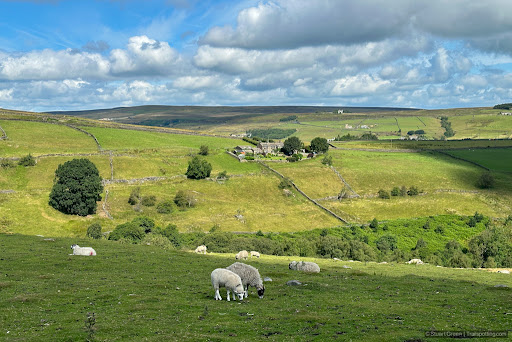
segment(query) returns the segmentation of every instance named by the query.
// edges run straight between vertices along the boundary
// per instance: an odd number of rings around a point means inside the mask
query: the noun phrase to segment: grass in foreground
[[[0,235],[2,278],[0,282],[0,339],[8,341],[75,341],[88,339],[92,341],[241,341],[259,341],[267,339],[273,341],[347,341],[437,341],[432,338],[425,338],[425,332],[433,330],[452,331],[467,331],[510,330],[510,315],[512,311],[511,276],[475,270],[453,269],[397,264],[351,263],[316,258],[322,270],[320,274],[306,274],[289,270],[287,266],[292,258],[264,256],[246,261],[259,269],[262,277],[271,277],[273,282],[266,282],[265,298],[259,300],[252,289],[248,299],[241,302],[214,301],[209,273],[215,268],[227,266],[235,261],[233,255],[196,255],[192,253],[163,250],[152,246],[126,245],[105,241],[58,239],[46,241],[42,238],[17,235]],[[69,256],[71,243],[94,247],[99,254],[95,257]],[[291,279],[298,279],[304,285],[294,287],[285,285]],[[343,265],[353,267],[346,270]]]

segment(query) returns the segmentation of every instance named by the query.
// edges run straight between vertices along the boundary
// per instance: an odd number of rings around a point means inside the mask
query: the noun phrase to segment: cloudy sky
[[[281,0],[268,1],[200,0],[88,0],[9,0],[0,2],[0,107],[36,111],[93,109],[149,104],[188,105],[293,105],[382,106],[428,108],[487,106],[512,101],[512,0]]]

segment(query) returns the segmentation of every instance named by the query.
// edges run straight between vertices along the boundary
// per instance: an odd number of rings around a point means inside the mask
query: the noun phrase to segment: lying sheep
[[[412,259],[409,261],[405,263],[410,264],[415,264],[420,265],[418,264],[423,264],[423,261],[420,259]]]
[[[230,292],[234,293],[233,294],[233,300],[236,300],[235,295],[238,296],[239,300],[242,300],[244,296],[244,288],[240,276],[229,270],[221,268],[218,268],[211,272],[211,277],[212,285],[215,291],[215,300],[222,300],[219,291],[219,287],[225,287],[227,291],[227,301],[230,301]]]
[[[206,254],[207,252],[207,247],[205,245],[201,245],[199,246],[195,249],[195,253],[199,253]]]
[[[250,254],[251,257],[255,257],[259,258],[260,257],[260,253],[256,251],[251,251]]]
[[[248,253],[246,250],[244,250],[240,251],[240,252],[236,254],[235,258],[238,260],[238,259],[242,259],[247,260],[249,254]]]
[[[238,262],[233,263],[233,264],[226,268],[227,269],[235,273],[241,277],[242,283],[244,287],[245,297],[246,299],[248,296],[248,290],[249,286],[256,287],[259,298],[263,298],[264,293],[265,289],[260,275],[258,269],[250,265]]]
[[[315,273],[319,273],[320,272],[320,268],[317,263],[311,262],[306,262],[304,261],[300,262],[292,261],[289,265],[289,269],[307,272]]]
[[[96,251],[91,247],[81,247],[76,244],[74,244],[70,247],[73,251],[73,253],[69,255],[79,255],[92,256],[96,256]]]

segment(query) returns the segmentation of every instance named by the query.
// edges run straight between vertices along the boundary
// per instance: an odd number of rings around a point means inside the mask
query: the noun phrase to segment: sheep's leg
[[[220,297],[219,289],[216,289],[215,292],[215,297],[214,295],[215,300],[222,300],[221,295]]]
[[[230,301],[230,291],[228,288],[227,293],[227,301]]]
[[[249,285],[246,285],[245,289],[244,293],[245,291],[245,298],[248,298],[248,291]]]

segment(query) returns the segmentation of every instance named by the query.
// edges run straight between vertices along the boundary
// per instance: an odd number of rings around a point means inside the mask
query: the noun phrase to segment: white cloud
[[[390,81],[380,79],[379,77],[366,74],[361,74],[356,76],[351,76],[340,79],[334,80],[334,86],[332,89],[331,94],[335,96],[358,96],[377,93],[385,91],[387,89],[389,89]]]
[[[13,89],[2,89],[4,90],[0,90],[0,101],[9,101],[13,99],[12,95],[13,93]]]
[[[173,83],[173,86],[177,88],[190,89],[195,90],[193,89],[208,88],[214,87],[220,85],[218,77],[213,76],[186,76],[177,78]]]

